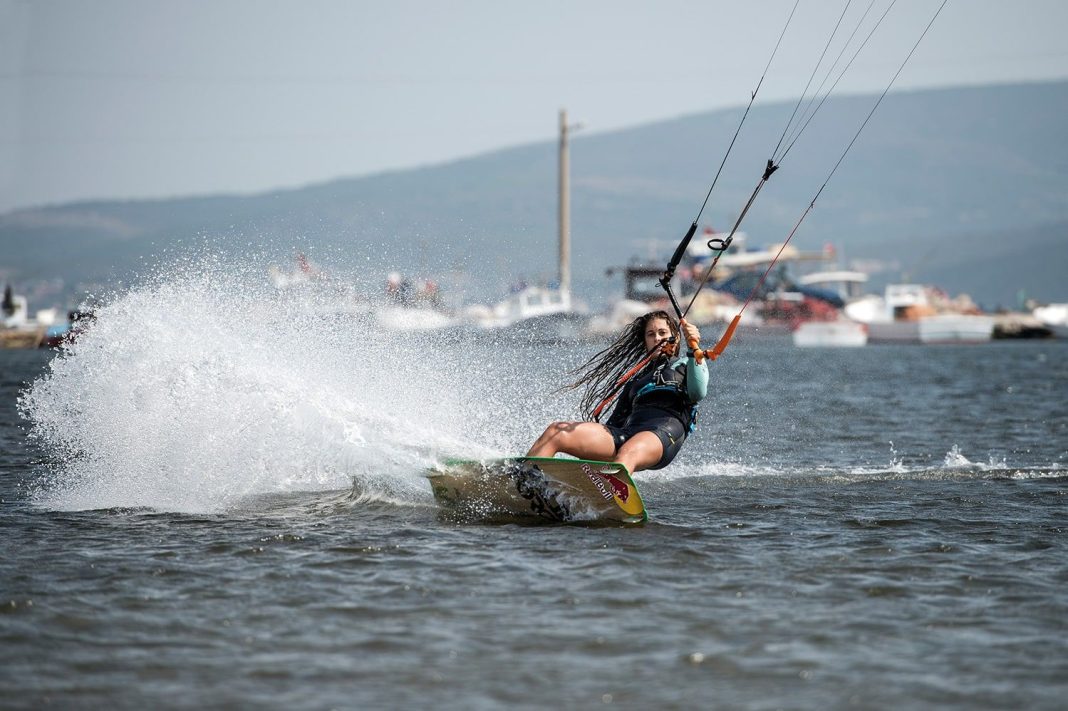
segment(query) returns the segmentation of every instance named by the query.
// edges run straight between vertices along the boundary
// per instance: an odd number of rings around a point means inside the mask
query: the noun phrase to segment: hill
[[[69,281],[125,278],[143,267],[144,260],[206,237],[222,249],[303,250],[322,261],[340,260],[379,275],[388,269],[467,273],[475,297],[493,298],[515,276],[534,278],[555,274],[556,143],[548,140],[446,163],[249,196],[228,195],[160,200],[87,202],[14,211],[0,217],[0,244],[8,274],[19,281],[60,275]],[[794,239],[799,248],[817,249],[829,241],[851,258],[881,261],[890,268],[884,279],[899,280],[901,269],[953,291],[966,291],[988,306],[1013,303],[1018,289],[1043,300],[1068,300],[1065,267],[1068,263],[1068,144],[1063,139],[1063,117],[1068,114],[1068,81],[919,91],[889,94]],[[576,289],[590,299],[619,287],[602,277],[605,267],[623,263],[636,255],[664,260],[695,215],[742,113],[736,109],[705,113],[618,131],[575,135],[572,142],[572,235]],[[744,226],[754,244],[780,242],[814,196],[876,97],[848,96],[829,99],[759,197]],[[794,103],[755,105],[702,222],[722,230],[728,227],[756,183],[794,108]]]

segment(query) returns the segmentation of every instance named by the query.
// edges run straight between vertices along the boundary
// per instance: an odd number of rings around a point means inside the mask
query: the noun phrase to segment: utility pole
[[[570,261],[569,167],[568,144],[568,126],[566,109],[561,109],[559,113],[559,159],[558,164],[559,174],[558,187],[559,191],[558,206],[559,238],[559,284],[561,292],[565,294],[570,294],[571,279]]]
[[[570,259],[570,221],[569,160],[568,137],[570,132],[580,130],[584,125],[580,123],[568,124],[566,109],[561,109],[559,113],[559,235],[559,279],[561,292],[570,297],[571,280]]]

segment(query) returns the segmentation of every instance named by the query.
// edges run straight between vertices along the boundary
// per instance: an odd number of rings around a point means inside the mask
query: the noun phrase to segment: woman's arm
[[[695,403],[707,396],[707,387],[709,374],[706,359],[698,364],[693,355],[689,355],[686,364],[686,375],[687,393],[691,401]],[[700,333],[697,327],[683,319],[680,322],[683,338],[687,344],[692,342],[700,343]]]
[[[687,359],[686,364],[686,377],[687,393],[691,401],[695,403],[704,398],[707,394],[707,389],[709,374],[706,360],[699,364],[696,361],[694,356],[690,355]]]

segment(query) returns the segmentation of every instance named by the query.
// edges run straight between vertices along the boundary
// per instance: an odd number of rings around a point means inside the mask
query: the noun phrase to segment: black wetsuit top
[[[705,364],[698,365],[685,358],[670,359],[662,357],[651,363],[625,385],[609,418],[604,424],[612,435],[617,448],[640,431],[652,431],[661,441],[664,451],[662,458],[651,469],[658,469],[668,465],[677,454],[696,421],[696,402],[704,396],[707,382],[707,368]],[[694,372],[696,383],[688,383],[687,374],[688,369],[701,369]],[[690,390],[696,390],[692,397]]]

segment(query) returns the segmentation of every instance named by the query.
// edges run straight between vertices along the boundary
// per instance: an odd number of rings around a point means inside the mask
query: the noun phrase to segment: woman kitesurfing
[[[673,460],[696,423],[696,404],[707,395],[708,370],[697,327],[687,322],[669,283],[686,251],[763,80],[761,76],[697,216],[677,248],[659,282],[669,298],[677,319],[665,311],[652,311],[632,321],[612,343],[574,371],[581,377],[565,388],[585,388],[581,408],[588,420],[552,422],[528,450],[527,458],[550,458],[561,452],[581,459],[604,461],[624,465],[629,472],[663,468]],[[770,160],[760,183],[727,238],[711,240],[708,246],[719,253],[706,271],[705,280],[731,243],[733,236],[764,182],[778,169]],[[708,357],[714,360],[728,343],[740,318],[740,312]],[[599,423],[600,414],[622,388],[615,408],[607,423]],[[676,357],[683,334],[690,347],[687,357]],[[637,365],[629,365],[640,356]]]
[[[696,326],[685,321],[678,321],[665,311],[654,311],[641,316],[626,326],[616,340],[576,370],[580,377],[566,388],[585,388],[581,411],[590,421],[555,422],[549,425],[527,453],[527,457],[552,457],[562,452],[582,459],[621,463],[631,472],[665,467],[675,458],[696,422],[696,405],[707,394],[708,370],[705,362],[698,362],[694,351],[683,357],[673,356],[682,335],[687,342],[700,342],[700,333]],[[604,424],[597,422],[600,412],[618,390],[625,371],[638,356],[643,360],[636,372],[626,379],[612,414]]]
[[[452,460],[429,475],[436,500],[455,509],[475,513],[531,513],[557,521],[594,520],[634,523],[646,520],[647,514],[631,473],[664,467],[674,460],[696,423],[696,405],[706,396],[709,376],[706,360],[715,361],[727,347],[746,308],[760,292],[770,272],[945,5],[943,1],[827,175],[715,346],[707,351],[700,349],[700,331],[684,319],[762,190],[896,2],[892,0],[842,68],[838,69],[876,3],[871,1],[812,96],[808,92],[850,8],[848,0],[814,70],[754,188],[725,237],[709,239],[708,248],[714,254],[686,307],[680,306],[670,282],[697,229],[700,220],[771,63],[771,58],[751,96],[700,210],[658,280],[670,301],[671,311],[651,311],[628,324],[614,341],[573,372],[579,377],[565,388],[584,390],[580,409],[585,420],[553,422],[542,432],[525,456],[489,461]],[[599,415],[615,399],[612,415],[602,425]],[[772,53],[774,57],[793,16],[793,9]],[[562,453],[576,459],[555,457]]]
[[[760,192],[892,7],[895,0],[891,2],[821,99],[819,95],[835,71],[874,5],[874,0],[865,11],[805,109],[800,109],[848,10],[847,2],[810,78],[756,186],[726,237],[710,239],[708,247],[716,253],[686,308],[681,308],[671,288],[671,279],[694,234],[763,80],[758,82],[696,218],[675,251],[659,283],[665,291],[678,320],[666,311],[651,312],[633,321],[613,343],[575,371],[582,374],[570,388],[586,387],[581,410],[592,422],[553,422],[528,451],[527,457],[551,457],[563,452],[582,459],[601,460],[625,465],[630,472],[662,468],[672,461],[696,422],[696,404],[707,395],[708,370],[703,357],[714,360],[726,349],[743,312],[758,292],[780,255],[803,221],[946,2],[941,5],[873,107],[757,283],[713,350],[706,354],[699,349],[700,335],[697,328],[684,319]],[[599,413],[622,387],[614,413],[605,424],[598,423]],[[767,72],[797,7],[796,2],[763,73]],[[681,334],[690,348],[687,358],[675,358]],[[644,351],[645,357],[636,366],[626,370]]]

